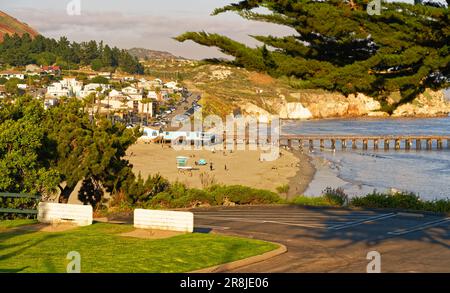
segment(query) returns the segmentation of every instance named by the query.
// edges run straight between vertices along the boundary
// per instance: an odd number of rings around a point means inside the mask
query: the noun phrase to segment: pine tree
[[[395,91],[400,91],[403,97],[403,102],[408,101],[427,88],[439,89],[449,86],[450,33],[449,12],[447,7],[435,7],[428,5],[414,5],[403,3],[382,3],[383,8],[380,15],[369,15],[366,10],[369,0],[329,0],[325,1],[305,0],[246,0],[214,10],[213,15],[233,11],[246,19],[284,25],[295,30],[296,34],[284,37],[270,36],[252,36],[265,45],[261,48],[252,48],[223,36],[204,32],[188,32],[176,38],[180,42],[191,40],[202,45],[217,47],[224,53],[235,57],[235,64],[251,69],[267,72],[274,76],[288,76],[296,86],[340,91],[345,94],[360,92],[383,98]],[[260,13],[256,8],[265,8],[271,13]],[[265,46],[273,47],[275,51],[268,51]]]

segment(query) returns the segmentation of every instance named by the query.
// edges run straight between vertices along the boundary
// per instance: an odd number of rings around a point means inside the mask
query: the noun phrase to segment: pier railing
[[[450,136],[428,135],[396,135],[374,136],[348,135],[281,135],[279,142],[280,146],[285,146],[290,148],[295,147],[303,148],[305,145],[311,149],[317,146],[323,149],[328,144],[330,149],[335,150],[339,145],[343,150],[350,147],[353,149],[357,149],[361,147],[365,150],[372,148],[376,150],[382,148],[388,151],[391,147],[396,150],[404,149],[407,150],[415,149],[419,150],[423,149],[430,150],[434,149],[441,150],[445,147],[450,150]]]

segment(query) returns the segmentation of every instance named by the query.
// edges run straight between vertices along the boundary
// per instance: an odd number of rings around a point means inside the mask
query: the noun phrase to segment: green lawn
[[[37,220],[31,219],[19,219],[15,220],[0,220],[0,230],[3,230],[11,228],[18,227],[26,225],[37,223]]]
[[[127,225],[118,225],[97,223],[90,226],[78,228],[74,230],[56,233],[15,231],[3,229],[0,233],[0,272],[33,272],[48,273],[53,272],[64,273],[69,260],[65,260],[67,255],[71,251],[78,251],[81,256],[81,272],[88,273],[110,273],[129,272],[133,273],[154,272],[186,272],[236,260],[263,253],[277,248],[276,245],[262,241],[209,234],[202,234],[196,233],[177,236],[168,239],[152,240],[146,240],[120,236],[115,234],[132,231],[134,227]],[[12,226],[11,222],[7,225]]]

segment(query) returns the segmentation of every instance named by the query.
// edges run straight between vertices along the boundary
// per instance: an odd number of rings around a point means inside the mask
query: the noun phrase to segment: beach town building
[[[21,72],[17,71],[4,71],[0,72],[0,78],[4,78],[10,80],[8,79],[14,78],[21,79],[25,79],[25,74]]]
[[[171,81],[166,83],[165,82],[164,87],[175,91],[179,91],[183,89],[180,86],[179,88],[178,82],[174,81]]]
[[[35,64],[28,64],[30,65],[26,65],[25,70],[28,75],[40,75],[40,74],[42,71],[41,67]]]
[[[72,97],[74,96],[78,97],[82,91],[83,87],[83,83],[79,81],[78,81],[74,78],[65,78],[59,82],[55,82],[48,86],[47,89],[46,97],[53,98],[59,98],[64,96],[68,97]]]

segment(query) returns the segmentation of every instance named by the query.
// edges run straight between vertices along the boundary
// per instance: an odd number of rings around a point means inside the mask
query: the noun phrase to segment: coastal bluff
[[[225,116],[238,109],[240,113],[255,116],[277,115],[284,119],[312,119],[335,118],[364,117],[430,117],[445,116],[450,113],[450,101],[445,98],[444,91],[428,89],[423,93],[419,95],[412,101],[394,108],[393,105],[397,105],[401,99],[400,92],[392,92],[386,100],[387,104],[383,107],[379,100],[361,93],[351,94],[346,96],[341,93],[318,89],[307,89],[295,88],[288,80],[281,78],[277,79],[263,73],[259,73],[236,67],[220,65],[193,65],[185,68],[186,78],[183,82],[194,92],[202,93],[201,103],[205,114],[216,114],[220,116]],[[391,109],[392,113],[388,114],[387,109]]]

